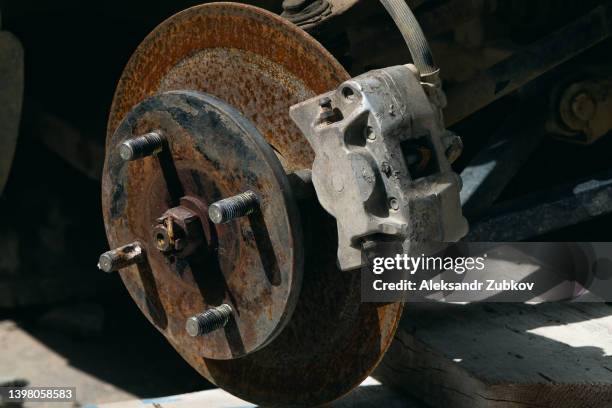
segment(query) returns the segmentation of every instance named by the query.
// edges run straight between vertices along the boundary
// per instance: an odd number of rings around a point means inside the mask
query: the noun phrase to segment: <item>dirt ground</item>
[[[73,406],[177,394],[206,389],[213,387],[191,368],[141,314],[123,289],[107,301],[40,307],[0,312],[0,381],[19,379],[27,380],[30,386],[75,386],[77,391],[77,401]],[[52,403],[48,406],[59,408],[58,403]]]

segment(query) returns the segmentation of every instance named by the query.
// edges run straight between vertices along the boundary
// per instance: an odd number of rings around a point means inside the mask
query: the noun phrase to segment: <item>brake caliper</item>
[[[467,223],[462,214],[459,200],[460,178],[452,171],[449,158],[453,160],[460,145],[459,139],[444,128],[441,111],[445,96],[435,82],[422,82],[416,68],[411,65],[399,65],[369,72],[344,82],[339,88],[290,107],[290,116],[308,140],[316,155],[312,168],[312,180],[320,203],[338,222],[338,262],[343,271],[363,266],[362,250],[381,240],[401,240],[404,253],[411,254],[431,253],[440,247],[440,243],[457,241],[467,233]]]

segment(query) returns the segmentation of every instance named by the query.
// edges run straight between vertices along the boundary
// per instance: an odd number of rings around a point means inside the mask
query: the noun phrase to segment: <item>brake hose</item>
[[[434,63],[432,54],[425,36],[416,18],[407,4],[405,0],[380,0],[383,5],[394,21],[401,33],[409,49],[414,64],[419,70],[421,77],[425,77],[437,73],[439,69]]]

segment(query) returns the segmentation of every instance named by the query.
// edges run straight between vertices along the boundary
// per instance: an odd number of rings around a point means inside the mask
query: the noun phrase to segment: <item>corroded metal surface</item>
[[[165,21],[147,37],[132,56],[119,82],[111,110],[107,138],[130,109],[145,98],[160,91],[179,89],[201,90],[218,97],[236,108],[253,123],[292,169],[300,169],[308,166],[313,158],[312,152],[288,114],[288,106],[327,91],[348,78],[348,74],[322,46],[302,31],[275,15],[267,12],[255,12],[253,7],[228,3],[215,3],[186,10]]]
[[[290,105],[335,88],[349,76],[330,54],[304,32],[275,15],[253,7],[229,3],[218,3],[194,7],[176,15],[160,25],[140,46],[128,64],[118,86],[110,115],[107,140],[107,153],[113,148],[112,134],[133,106],[149,96],[164,91],[186,89],[207,92],[230,104],[250,120],[273,147],[287,172],[311,166],[313,155],[310,147],[288,115]],[[389,345],[401,314],[401,303],[381,304],[360,303],[360,273],[343,273],[336,268],[337,237],[334,222],[317,203],[305,202],[300,205],[300,215],[303,222],[305,255],[304,274],[301,291],[291,319],[277,337],[263,348],[238,359],[224,360],[206,358],[181,344],[172,344],[190,364],[211,381],[240,397],[264,405],[316,405],[339,397],[360,383],[376,365]],[[141,283],[155,292],[157,283],[149,272],[140,274]],[[112,193],[107,160],[103,182],[103,196],[109,197]],[[181,301],[177,298],[174,303],[157,307],[167,315]],[[159,327],[155,320],[164,317],[144,310],[149,319]],[[141,173],[153,172],[154,168],[143,161]],[[115,229],[106,218],[107,234],[111,238]],[[121,274],[129,289],[130,281],[125,277],[130,271]],[[104,201],[104,212],[109,215],[108,200]],[[154,298],[144,295],[145,302],[155,302]]]
[[[190,355],[218,359],[237,358],[263,347],[277,335],[290,318],[299,294],[303,264],[302,238],[297,207],[289,193],[289,182],[273,152],[258,131],[233,109],[217,99],[199,92],[174,91],[147,98],[129,113],[113,135],[107,157],[107,174],[104,180],[105,219],[111,248],[136,240],[144,245],[147,261],[122,272],[122,278],[138,305],[175,347]],[[210,203],[245,190],[255,190],[260,200],[259,210],[250,216],[230,223],[212,226],[203,203]],[[166,152],[173,165],[168,166],[161,155],[126,162],[117,151],[123,142],[140,134],[156,131],[167,139]],[[225,303],[235,311],[233,320],[224,329],[199,338],[192,338],[184,329],[188,317]],[[159,246],[159,217],[189,212],[190,225],[175,218],[175,228],[192,229],[176,239],[184,242],[179,251]],[[172,195],[172,191],[181,191],[180,207]],[[156,288],[147,287],[148,280],[154,281]],[[197,204],[189,210],[189,202]]]

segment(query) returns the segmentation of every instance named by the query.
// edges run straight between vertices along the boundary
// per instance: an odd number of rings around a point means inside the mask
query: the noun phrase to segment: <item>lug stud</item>
[[[97,266],[101,270],[108,273],[124,268],[128,266],[142,262],[144,259],[144,252],[139,242],[134,242],[106,252],[101,255]]]
[[[164,139],[160,133],[155,132],[152,132],[126,140],[119,145],[119,153],[122,159],[126,161],[131,161],[158,153],[163,149]]]
[[[230,305],[226,304],[221,305],[210,309],[204,312],[186,319],[186,331],[190,336],[195,337],[207,334],[226,326],[233,311]]]
[[[258,209],[259,203],[259,198],[253,191],[249,190],[245,192],[213,203],[209,208],[209,218],[216,224],[220,224],[225,223],[237,218],[251,214]]]

